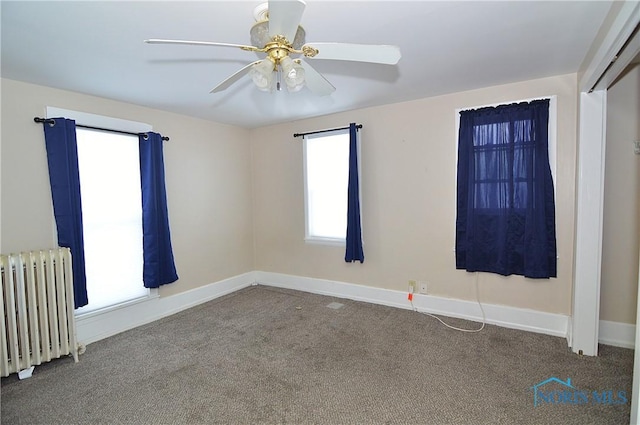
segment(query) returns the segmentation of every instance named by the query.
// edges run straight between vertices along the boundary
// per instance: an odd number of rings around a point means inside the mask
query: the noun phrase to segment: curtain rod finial
[[[47,123],[51,125],[51,126],[55,125],[55,120],[46,118],[34,117],[34,122],[39,123]]]

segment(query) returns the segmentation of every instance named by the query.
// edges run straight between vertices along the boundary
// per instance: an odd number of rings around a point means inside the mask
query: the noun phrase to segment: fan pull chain
[[[276,89],[277,91],[281,91],[282,90],[281,85],[281,81],[282,71],[280,66],[279,65],[275,65],[277,66],[276,85]]]

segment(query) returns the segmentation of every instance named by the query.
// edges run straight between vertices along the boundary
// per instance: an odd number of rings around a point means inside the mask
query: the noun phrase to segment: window
[[[533,168],[536,157],[534,149],[535,145],[533,124],[532,120],[524,119],[518,119],[511,121],[491,122],[473,127],[474,158],[475,168],[473,195],[473,208],[489,210],[496,209],[525,209],[529,201],[528,190],[530,186],[529,181],[535,186],[536,173]]]
[[[143,236],[139,145],[137,136],[85,129],[76,126],[76,134],[84,235],[84,250],[88,304],[75,310],[76,315],[91,313],[157,295],[157,290],[143,287]],[[52,107],[47,107],[47,117],[64,116],[75,120],[77,124],[118,130],[135,133],[151,131],[151,125]]]
[[[458,155],[456,237],[456,268],[471,271],[493,272],[504,275],[516,274],[534,278],[556,277],[556,251],[554,189],[549,156],[549,99],[545,99],[460,112]]]
[[[304,143],[305,200],[306,214],[306,241],[340,244],[345,244],[347,224],[347,212],[349,165],[349,131],[340,130],[332,132],[305,136]]]
[[[85,263],[89,304],[78,309],[77,313],[85,313],[140,298],[148,296],[149,290],[143,286],[143,256],[142,215],[138,137],[78,128],[76,132],[83,220]]]

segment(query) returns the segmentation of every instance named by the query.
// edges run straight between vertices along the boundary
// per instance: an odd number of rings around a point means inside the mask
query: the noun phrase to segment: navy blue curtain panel
[[[75,128],[75,121],[62,118],[55,118],[52,122],[48,121],[43,124],[52,197],[59,247],[69,247],[72,255],[72,263],[75,309],[88,304],[84,251],[83,227],[76,135]]]
[[[166,196],[162,138],[160,134],[150,132],[139,136],[143,221],[143,278],[144,286],[148,288],[156,288],[162,285],[174,282],[178,279],[171,244]]]
[[[355,123],[351,123],[349,127],[350,137],[349,160],[348,197],[346,243],[345,262],[351,262],[360,261],[360,263],[364,263],[364,256],[362,243],[361,230],[359,187],[358,158],[357,147],[357,129]]]
[[[514,274],[532,278],[548,278],[557,276],[554,190],[548,155],[548,135],[549,99],[460,112],[458,149],[456,239],[456,268],[472,272],[481,271],[509,275]]]

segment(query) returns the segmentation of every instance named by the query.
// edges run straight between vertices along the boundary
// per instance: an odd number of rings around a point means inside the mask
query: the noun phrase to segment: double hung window
[[[333,132],[304,136],[304,145],[305,194],[306,216],[306,241],[334,244],[344,244],[346,236],[349,165],[349,130],[339,130]]]
[[[85,263],[89,304],[77,310],[78,314],[96,310],[149,296],[149,289],[143,286],[143,251],[142,212],[138,137],[134,136],[77,128],[76,131],[82,207]]]
[[[457,207],[456,228],[456,268],[471,271],[482,271],[508,275],[515,274],[533,278],[556,277],[556,246],[554,193],[548,147],[549,99],[470,110],[461,112],[458,147]]]
[[[360,208],[360,186],[359,145],[358,128],[363,127],[352,122],[348,128],[325,131],[305,135],[304,144],[305,208],[305,221],[306,225],[305,240],[310,242],[333,243],[345,246],[345,262],[364,262],[364,257]]]
[[[55,220],[59,245],[71,247],[74,262],[74,291],[77,314],[85,314],[148,298],[157,294],[156,286],[177,280],[171,249],[164,191],[164,167],[161,155],[161,136],[151,132],[151,125],[52,107],[47,107],[47,117],[69,117],[57,118],[45,122],[44,127]],[[105,128],[115,130],[103,131],[94,128]]]

